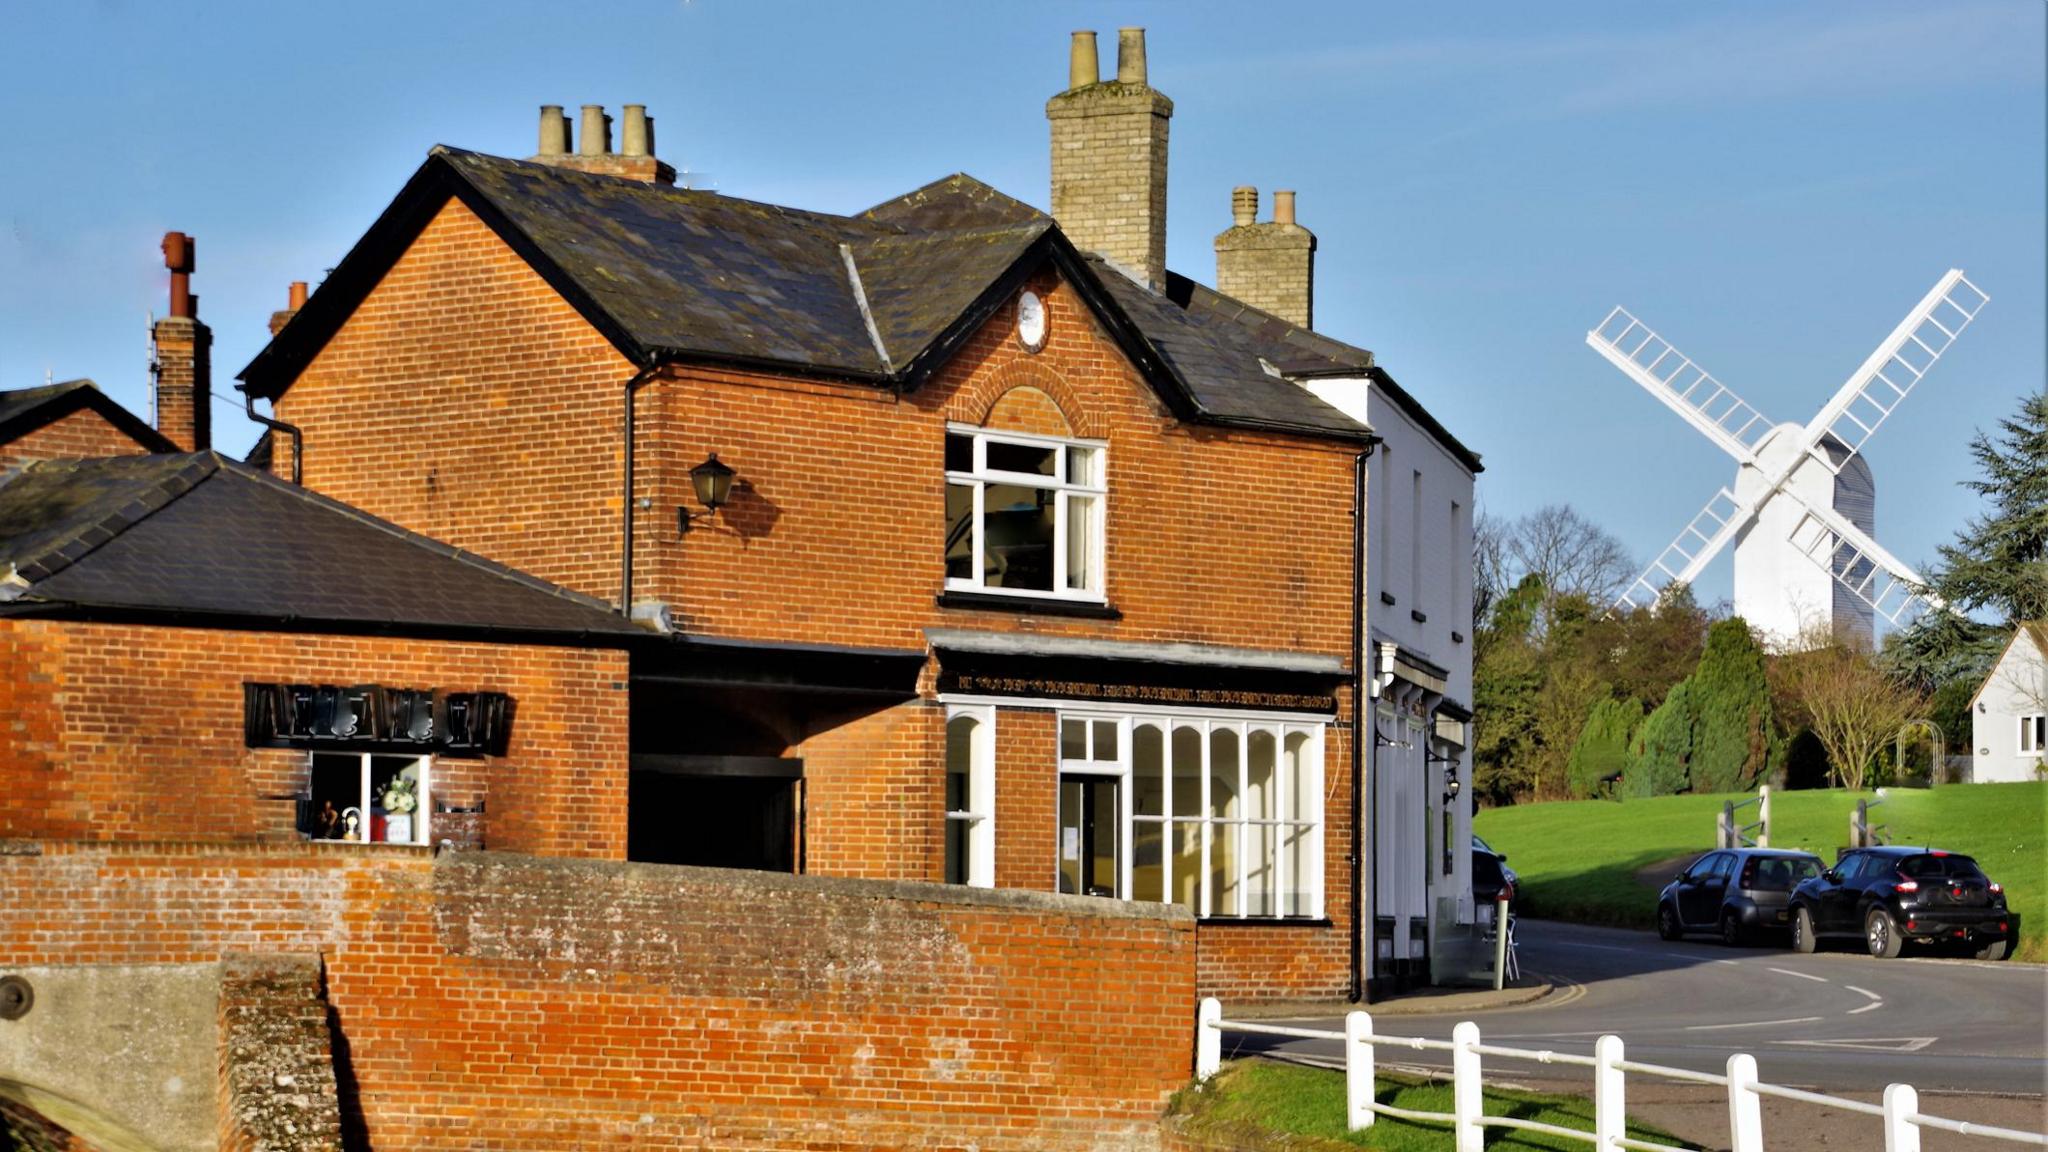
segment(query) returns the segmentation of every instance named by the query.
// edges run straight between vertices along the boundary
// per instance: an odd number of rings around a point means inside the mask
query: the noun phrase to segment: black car
[[[1511,898],[1513,889],[1520,881],[1514,869],[1507,867],[1507,854],[1496,851],[1476,833],[1470,838],[1475,854],[1474,874],[1475,896],[1480,886],[1482,873],[1486,876],[1491,891],[1497,891],[1502,885],[1509,889]],[[1490,864],[1478,860],[1476,853],[1483,853],[1494,858],[1494,863]],[[1500,874],[1497,880],[1493,878],[1496,871]]]
[[[1822,872],[1823,861],[1809,853],[1779,849],[1753,848],[1714,851],[1703,855],[1661,891],[1656,915],[1660,937],[1673,941],[1688,932],[1715,932],[1731,947],[1762,931],[1783,931],[1790,927],[1789,899],[1799,883]]]
[[[1944,944],[1969,950],[1982,960],[2001,960],[2017,947],[2020,917],[2008,909],[2002,887],[1990,879],[1971,857],[1933,849],[1887,846],[1844,851],[1834,867],[1800,885],[1793,893],[1793,945],[1799,952],[1813,952],[1821,941],[1833,937],[1860,937],[1873,957],[1895,958],[1909,941],[1921,945]]]

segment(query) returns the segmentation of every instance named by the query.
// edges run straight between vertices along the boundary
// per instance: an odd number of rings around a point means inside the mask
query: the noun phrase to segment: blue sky
[[[197,235],[202,316],[216,329],[216,393],[255,354],[288,283],[332,268],[435,143],[527,156],[539,104],[647,103],[664,157],[731,194],[832,211],[855,210],[951,171],[966,171],[1043,207],[1048,169],[1043,101],[1065,83],[1067,32],[1099,28],[1108,68],[1117,25],[1148,27],[1152,83],[1173,98],[1169,263],[1207,281],[1234,184],[1298,189],[1301,222],[1318,233],[1317,325],[1365,347],[1487,460],[1481,503],[1500,515],[1567,501],[1607,526],[1647,560],[1734,471],[1723,456],[1583,346],[1584,330],[1622,303],[1772,418],[1805,421],[1945,269],[1959,265],[1994,298],[1985,314],[1872,443],[1881,542],[1920,563],[1974,510],[1966,441],[2048,380],[2044,247],[2048,30],[2040,0],[1927,3],[1513,4],[826,4],[703,0],[583,5],[518,3],[0,3],[0,117],[9,138],[0,167],[0,388],[85,375],[145,412],[146,313],[165,306],[157,239],[173,227]],[[215,404],[219,443],[237,452],[255,437],[235,405]],[[1707,598],[1727,595],[1726,560],[1700,582]]]

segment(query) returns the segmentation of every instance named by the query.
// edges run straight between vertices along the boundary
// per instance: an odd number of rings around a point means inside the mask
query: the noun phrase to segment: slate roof
[[[1076,252],[1049,217],[964,175],[951,176],[851,217],[810,212],[698,191],[437,147],[404,190],[280,335],[240,375],[256,396],[273,398],[285,389],[447,199],[458,196],[630,359],[644,366],[690,359],[851,378],[893,388],[913,389],[1032,272],[1051,260],[1095,308],[1105,326],[1183,418],[1354,440],[1370,440],[1370,429],[1260,367],[1257,351],[1228,324],[1209,323]]]
[[[616,646],[645,633],[601,603],[414,533],[211,452],[39,461],[0,483],[0,613],[183,619],[406,634],[451,632],[504,637],[559,637]]]
[[[88,409],[97,413],[147,451],[176,451],[176,445],[105,394],[90,379],[78,379],[27,389],[0,391],[0,444],[7,443],[75,412]]]

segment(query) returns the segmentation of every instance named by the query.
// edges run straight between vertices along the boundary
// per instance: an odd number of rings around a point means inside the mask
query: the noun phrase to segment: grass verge
[[[1422,1124],[1380,1116],[1370,1128],[1353,1133],[1345,1130],[1345,1086],[1341,1072],[1259,1060],[1233,1063],[1209,1083],[1185,1089],[1175,1097],[1171,1111],[1184,1133],[1201,1146],[1296,1151],[1361,1147],[1396,1152],[1448,1152],[1453,1139],[1449,1125]],[[1488,1090],[1484,1092],[1486,1114],[1537,1121],[1592,1132],[1593,1106],[1590,1100],[1523,1092]],[[1450,1085],[1381,1076],[1377,1081],[1378,1102],[1412,1111],[1451,1112],[1453,1091]],[[1508,1152],[1568,1149],[1581,1152],[1587,1145],[1544,1134],[1488,1128],[1485,1147]],[[1657,1130],[1630,1123],[1630,1137],[1682,1147],[1695,1147]]]
[[[1521,877],[1517,901],[1522,914],[1591,923],[1644,927],[1653,925],[1656,895],[1677,865],[1638,877],[1653,865],[1709,850],[1713,846],[1716,814],[1730,795],[1688,795],[1611,801],[1579,801],[1521,805],[1484,811],[1475,816],[1475,831],[1504,854]],[[2010,907],[2021,915],[2020,960],[2048,961],[2048,791],[2048,782],[1948,785],[1933,789],[1889,789],[1884,804],[1871,809],[1871,823],[1885,825],[1890,843],[1930,845],[1973,855],[1992,878],[2004,884]],[[1872,798],[1870,793],[1818,790],[1773,793],[1772,846],[1804,848],[1831,862],[1848,841],[1848,821],[1856,800]]]

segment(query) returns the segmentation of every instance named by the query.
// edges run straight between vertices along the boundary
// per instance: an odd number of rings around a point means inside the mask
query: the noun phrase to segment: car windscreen
[[[1900,862],[1899,871],[1905,876],[1915,879],[1985,879],[1984,874],[1972,858],[1955,855],[1930,855],[1911,856]]]
[[[1755,857],[1745,869],[1743,888],[1759,891],[1789,891],[1803,881],[1818,876],[1823,868],[1817,859],[1805,857]]]

